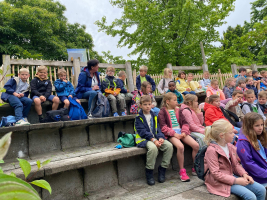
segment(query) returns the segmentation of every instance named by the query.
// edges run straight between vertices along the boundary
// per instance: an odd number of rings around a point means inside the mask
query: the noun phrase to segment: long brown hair
[[[171,100],[172,98],[176,98],[177,100],[177,97],[174,93],[170,92],[168,92],[168,93],[164,95],[163,100],[163,107],[169,108],[168,107],[168,106],[166,102],[167,100]]]
[[[191,94],[187,94],[186,96],[185,94],[184,103],[184,104],[188,106],[192,106],[193,105],[193,101],[195,101],[198,97],[195,95]]]
[[[261,144],[266,148],[267,148],[267,133],[264,126],[263,131],[261,135],[257,135],[254,130],[253,127],[253,126],[258,120],[262,120],[264,125],[264,122],[263,118],[260,114],[253,112],[246,114],[243,120],[243,123],[242,127],[244,135],[247,137],[251,144],[256,150],[260,150],[260,148],[257,140],[260,140]]]
[[[151,86],[150,82],[146,81],[145,81],[143,82],[142,82],[141,86],[141,90],[144,95],[148,95],[146,92],[147,85],[148,87],[150,85]]]

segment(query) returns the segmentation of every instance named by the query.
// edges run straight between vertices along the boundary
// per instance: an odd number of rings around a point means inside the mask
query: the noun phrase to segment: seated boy
[[[246,113],[255,112],[259,114],[263,117],[264,120],[266,120],[266,117],[264,115],[262,111],[257,103],[254,103],[255,97],[254,91],[252,90],[248,90],[244,92],[245,96],[245,97],[247,101],[248,102],[243,103],[242,107],[242,111],[244,114],[244,115],[248,114]]]
[[[267,115],[267,104],[266,106],[267,100],[267,92],[265,91],[261,91],[258,96],[258,104],[260,108],[265,116]]]
[[[167,140],[165,140],[165,137],[161,130],[157,120],[157,118],[151,110],[151,97],[148,95],[143,95],[140,100],[140,108],[139,114],[136,118],[135,121],[136,139],[137,147],[144,148],[148,148],[146,159],[146,177],[148,185],[154,185],[155,183],[153,175],[153,172],[158,154],[159,149],[164,152],[161,164],[158,169],[158,181],[162,184],[165,180],[165,172],[168,167],[173,154],[173,145]]]
[[[183,95],[179,92],[176,90],[176,83],[173,81],[171,81],[168,83],[169,89],[166,93],[172,92],[173,93],[177,96],[177,101],[179,107],[183,102],[184,98],[183,100]]]
[[[74,97],[74,88],[72,84],[68,81],[66,79],[66,74],[67,74],[65,70],[64,69],[60,69],[58,72],[58,79],[54,83],[55,89],[58,96],[60,100],[60,101],[64,103],[64,108],[69,108],[70,103],[68,99],[68,97],[70,97],[77,101],[80,104],[79,98],[78,100],[77,97]]]
[[[139,74],[136,78],[136,86],[139,91],[141,91],[141,84],[145,81],[151,82],[150,83],[152,87],[152,91],[154,92],[156,88],[156,85],[153,79],[148,75],[146,75],[148,70],[148,67],[146,66],[141,66],[139,70],[140,72],[140,76]]]
[[[47,77],[47,68],[44,66],[40,66],[37,68],[37,72],[34,79],[30,82],[31,92],[31,97],[33,100],[35,105],[35,109],[39,117],[39,119],[40,123],[41,123],[45,122],[43,117],[42,114],[42,108],[41,104],[47,100],[53,103],[52,106],[52,110],[57,110],[57,109],[59,105],[59,98],[53,95],[51,95],[52,91],[52,85],[50,81]]]
[[[244,115],[239,104],[242,104],[243,102],[243,96],[244,96],[243,92],[239,90],[235,90],[232,95],[232,100],[228,101],[228,102],[225,107],[225,109],[230,111],[234,113],[239,117],[240,121],[242,121],[244,117]]]
[[[19,71],[18,77],[10,78],[4,86],[4,88],[6,91],[2,93],[1,98],[4,102],[8,102],[9,103],[11,107],[13,107],[15,112],[16,126],[21,125],[28,125],[30,124],[27,119],[32,103],[32,100],[28,97],[30,89],[28,82],[27,84],[27,80],[29,77],[29,70],[25,68],[21,68]]]
[[[121,112],[121,116],[125,116],[126,115],[125,110],[125,99],[120,95],[121,87],[121,86],[116,78],[115,77],[114,78],[115,68],[111,66],[107,68],[106,72],[107,76],[105,78],[102,82],[101,89],[102,91],[108,99],[111,106],[112,113],[114,117],[120,116],[118,114],[117,103],[118,101],[119,107],[119,112]]]
[[[203,89],[202,91],[202,87],[197,81],[193,81],[193,73],[188,73],[187,76],[187,81],[186,81],[189,86],[193,92],[194,91],[196,93],[201,93],[205,91]]]
[[[125,97],[129,97],[132,98],[133,96],[133,94],[129,93],[129,90],[124,87],[124,82],[126,78],[126,72],[124,71],[120,71],[118,74],[118,79],[117,79],[119,83],[121,86],[121,93],[120,91],[121,96],[125,98]]]
[[[267,71],[261,71],[262,79],[261,77],[260,89],[263,90],[267,90]]]
[[[244,93],[247,89],[248,90],[246,87],[246,83],[245,80],[239,80],[238,83],[238,87],[237,85],[236,90],[240,90]],[[245,98],[244,99],[245,101]]]
[[[226,100],[227,98],[231,98],[232,96],[232,94],[235,89],[235,87],[236,83],[235,78],[227,78],[225,82],[225,87],[223,88],[223,92],[225,95]]]
[[[251,89],[255,91],[254,92],[257,99],[258,97],[258,89],[254,86],[254,82],[252,77],[248,77],[247,79],[246,77],[246,87],[247,89]]]
[[[239,75],[233,78],[237,78],[236,83],[236,88],[238,86],[238,82],[241,80],[244,80],[245,82],[246,69],[244,68],[240,68],[239,71]]]
[[[204,77],[201,81],[200,79],[200,84],[202,87],[202,89],[207,90],[211,83],[211,80],[209,78],[210,75],[208,71],[206,71],[203,73],[203,77]]]

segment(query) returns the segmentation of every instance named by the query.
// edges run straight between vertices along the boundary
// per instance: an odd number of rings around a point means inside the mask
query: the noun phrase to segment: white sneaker
[[[18,121],[15,123],[15,126],[26,125],[30,125],[30,123],[25,121],[26,120],[22,119]]]
[[[29,122],[27,118],[24,118],[24,121]]]
[[[93,117],[90,113],[88,116],[87,114],[88,119],[93,119]]]

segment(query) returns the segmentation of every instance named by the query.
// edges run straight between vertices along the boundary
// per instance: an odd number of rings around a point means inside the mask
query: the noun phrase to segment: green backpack
[[[136,142],[135,141],[136,135],[134,134],[122,132],[119,132],[117,142],[118,142],[124,147],[129,148],[127,147],[132,147],[136,146]]]

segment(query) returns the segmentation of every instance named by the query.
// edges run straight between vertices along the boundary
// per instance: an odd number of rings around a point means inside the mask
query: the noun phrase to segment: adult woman
[[[93,107],[96,101],[97,92],[100,92],[101,82],[99,76],[100,73],[98,71],[99,65],[99,61],[95,59],[91,60],[89,60],[86,67],[82,69],[78,79],[78,84],[75,90],[75,93],[78,99],[88,99],[88,118],[90,118]]]

